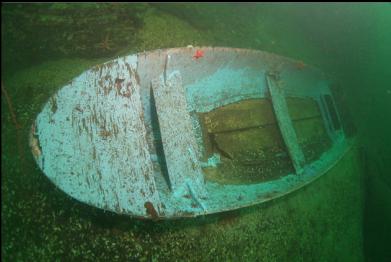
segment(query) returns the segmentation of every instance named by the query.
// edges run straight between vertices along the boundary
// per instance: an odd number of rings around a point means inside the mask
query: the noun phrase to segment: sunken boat
[[[262,51],[244,49],[190,46],[185,48],[178,48],[150,51],[122,57],[94,67],[84,72],[57,91],[44,106],[32,125],[30,143],[34,157],[41,170],[54,184],[71,197],[95,207],[140,218],[163,219],[191,217],[237,209],[257,204],[277,198],[299,189],[327,173],[347,152],[351,144],[345,136],[327,77],[318,69],[299,61]]]

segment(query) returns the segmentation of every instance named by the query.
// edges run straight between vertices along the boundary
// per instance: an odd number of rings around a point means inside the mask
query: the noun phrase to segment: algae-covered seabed
[[[175,4],[158,5],[144,4],[65,4],[19,5],[3,4],[2,12],[2,83],[12,101],[20,129],[15,126],[3,93],[1,106],[2,136],[2,257],[7,261],[76,261],[85,260],[122,261],[364,261],[364,206],[372,213],[368,222],[384,223],[391,215],[380,211],[390,205],[389,177],[384,170],[389,171],[390,141],[385,139],[390,131],[389,116],[390,86],[385,67],[389,51],[390,36],[386,34],[386,25],[390,20],[390,5],[286,4]],[[105,212],[75,201],[54,186],[42,173],[34,162],[28,146],[27,136],[31,124],[43,105],[56,90],[91,66],[119,56],[141,51],[169,47],[189,46],[229,46],[264,50],[295,58],[320,67],[341,84],[338,95],[343,98],[341,104],[350,110],[351,115],[345,115],[346,121],[353,119],[358,129],[359,142],[330,173],[299,191],[268,203],[231,212],[192,219],[154,222],[138,220]],[[387,239],[384,232],[376,242],[368,244],[367,258],[379,261],[388,257],[383,248]],[[363,184],[363,170],[370,172],[377,167],[376,176],[368,176]],[[382,165],[362,165],[363,159],[381,161]],[[359,154],[359,147],[365,147],[367,154]],[[368,208],[364,203],[375,203],[381,202]],[[366,185],[373,185],[369,190],[364,190]],[[389,229],[386,224],[381,231]],[[379,88],[366,88],[375,85]]]

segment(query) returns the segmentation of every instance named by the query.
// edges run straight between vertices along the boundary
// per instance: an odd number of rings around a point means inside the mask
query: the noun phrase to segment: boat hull
[[[93,206],[121,214],[144,218],[161,219],[192,217],[236,209],[264,202],[285,195],[310,183],[325,173],[339,161],[349,149],[350,142],[345,140],[342,129],[335,124],[339,120],[337,111],[332,108],[333,102],[328,80],[320,70],[297,61],[261,51],[240,49],[203,47],[199,48],[179,48],[153,51],[119,58],[86,71],[61,88],[48,101],[34,123],[31,131],[30,144],[37,163],[47,177],[64,192],[78,200]],[[230,154],[214,146],[208,151],[205,140],[216,132],[199,118],[229,105],[257,99],[271,101],[276,125],[279,130],[293,168],[277,178],[257,182],[224,183],[209,178],[206,171],[231,160]],[[289,97],[308,99],[320,106],[316,117],[323,121],[323,127],[331,145],[315,159],[308,160],[302,148],[295,123],[286,100]]]

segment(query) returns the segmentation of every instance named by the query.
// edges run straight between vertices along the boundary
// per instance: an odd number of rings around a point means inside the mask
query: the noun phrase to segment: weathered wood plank
[[[238,102],[226,105],[206,113],[202,113],[203,120],[208,133],[215,133],[232,131],[249,128],[276,124],[275,118],[273,114],[273,110],[270,101],[263,99],[251,99],[244,102],[238,103]]]
[[[42,168],[47,175],[68,194],[84,202],[120,213],[141,214],[148,215],[146,204],[151,205],[160,213],[161,205],[155,183],[152,164],[146,139],[146,132],[143,119],[143,109],[140,94],[140,89],[135,71],[136,61],[133,56],[126,59],[108,63],[87,72],[57,94],[55,102],[60,110],[54,111],[49,103],[37,119],[37,128],[45,159],[45,163]]]
[[[206,194],[204,183],[204,178],[199,159],[199,150],[196,141],[190,116],[187,107],[185,91],[182,85],[181,75],[177,70],[164,78],[163,76],[152,82],[153,93],[158,117],[164,151],[171,187],[174,193],[180,193],[187,190],[197,200],[201,203]]]
[[[289,111],[290,116],[293,122],[295,122],[295,120],[300,120],[304,119],[321,117],[321,114],[319,106],[316,100],[312,98],[308,97],[302,98],[304,97],[286,97],[286,101]]]
[[[249,128],[272,125],[276,125],[277,123],[270,100],[266,99],[250,99],[240,103],[232,103],[206,113],[201,113],[202,118],[208,133],[215,133],[232,131]],[[288,97],[286,100],[289,111],[292,121],[305,119],[306,118],[311,118],[320,117],[321,115],[316,101],[310,98],[304,98]]]
[[[298,174],[302,173],[303,167],[305,163],[305,158],[301,148],[299,145],[295,130],[294,129],[287,105],[283,89],[277,84],[276,77],[278,77],[273,74],[266,74],[267,85],[270,93],[274,111],[281,133],[290,156],[295,170]]]

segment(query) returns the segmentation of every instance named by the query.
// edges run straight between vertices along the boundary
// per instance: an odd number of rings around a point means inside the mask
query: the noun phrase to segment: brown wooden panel
[[[290,115],[293,121],[299,119],[315,117],[321,117],[321,115],[318,104],[317,103],[314,99],[308,98],[287,97],[286,100],[289,112]]]
[[[252,99],[236,103],[230,104],[214,110],[210,112],[202,114],[203,119],[208,132],[211,133],[222,132],[232,130],[243,129],[256,126],[272,124],[276,123],[271,104],[269,99]]]
[[[312,118],[299,121],[294,121],[294,125],[299,143],[302,148],[304,154],[306,158],[306,163],[309,163],[317,159],[331,146],[331,142],[325,129],[322,118],[318,117],[319,118]]]
[[[218,146],[218,148],[233,158],[238,159],[242,159],[249,158],[254,159],[261,158],[263,154],[264,149],[277,146],[280,147],[284,147],[283,141],[278,129],[276,125],[261,128],[256,128],[248,129],[243,131],[222,133],[215,134],[214,138],[215,142]]]
[[[206,155],[210,157],[214,153],[220,153],[222,163],[216,168],[205,168],[204,172],[207,179],[221,183],[234,184],[254,183],[274,179],[294,171],[274,115],[269,99],[250,99],[225,106],[201,115],[204,139],[206,143]],[[316,101],[308,98],[295,98],[289,97],[287,101],[290,113],[294,118],[292,122],[299,144],[302,148],[307,163],[316,160],[330,145]]]

